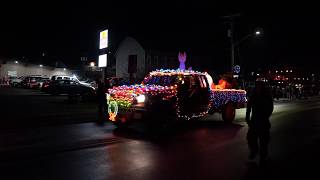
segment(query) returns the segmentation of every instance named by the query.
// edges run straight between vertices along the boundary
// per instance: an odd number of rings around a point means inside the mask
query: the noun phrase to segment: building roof
[[[67,68],[67,66],[62,61],[57,59],[58,58],[36,58],[22,57],[20,58],[16,57],[12,57],[10,58],[1,58],[0,62],[3,64],[7,63],[8,62],[14,62],[16,61],[20,63],[29,64],[33,64],[38,65],[40,64],[44,66],[47,66],[59,68]]]

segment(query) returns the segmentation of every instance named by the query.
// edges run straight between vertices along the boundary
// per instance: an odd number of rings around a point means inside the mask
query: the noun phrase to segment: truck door
[[[185,76],[181,87],[181,91],[179,97],[180,100],[181,114],[185,115],[190,116],[193,114],[198,114],[200,111],[200,102],[201,102],[199,98],[200,98],[200,86],[199,81],[198,81],[196,76]]]
[[[208,107],[210,99],[210,92],[209,83],[207,81],[206,77],[204,75],[200,75],[199,77],[198,75],[198,79],[200,84],[200,91],[199,89],[200,97],[200,101],[199,103],[201,108],[201,112],[205,112],[209,110]]]

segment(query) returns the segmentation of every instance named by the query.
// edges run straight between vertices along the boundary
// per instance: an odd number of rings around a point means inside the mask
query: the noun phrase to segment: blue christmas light
[[[218,109],[222,108],[223,105],[229,102],[244,104],[246,101],[246,91],[242,90],[224,89],[222,90],[214,89],[211,94],[211,100],[213,103],[213,107],[214,109]]]

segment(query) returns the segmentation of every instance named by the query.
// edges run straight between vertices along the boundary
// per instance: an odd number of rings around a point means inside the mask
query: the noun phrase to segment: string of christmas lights
[[[246,103],[247,99],[246,98],[246,91],[242,90],[228,89],[213,89],[211,95],[211,99],[213,108],[215,109],[219,109],[225,104],[228,102],[238,103],[242,103],[242,104]]]
[[[239,103],[246,103],[246,91],[242,90],[229,89],[225,89],[221,86],[213,86],[211,77],[209,74],[191,70],[166,70],[160,69],[149,73],[149,76],[146,76],[144,81],[146,84],[143,83],[139,85],[122,86],[114,87],[108,90],[109,95],[108,104],[110,104],[110,102],[114,102],[118,105],[117,110],[124,112],[128,111],[132,106],[135,102],[135,98],[141,95],[145,95],[146,97],[153,96],[159,96],[163,99],[171,100],[172,98],[176,99],[175,103],[176,113],[177,117],[180,118],[189,120],[189,119],[201,117],[205,116],[211,108],[216,109],[220,109],[224,104],[228,102]],[[210,93],[209,102],[207,106],[203,112],[194,113],[190,113],[184,114],[179,103],[178,90],[178,82],[182,82],[184,81],[183,77],[187,75],[202,75],[206,76],[210,85],[210,89],[208,89]],[[178,81],[175,79],[170,79],[171,75],[172,76],[178,77]],[[117,112],[111,112],[111,115],[115,116]],[[160,79],[161,76],[164,79]],[[160,84],[162,85],[155,85]]]

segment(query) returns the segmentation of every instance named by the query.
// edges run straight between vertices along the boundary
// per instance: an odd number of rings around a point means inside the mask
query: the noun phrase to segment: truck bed
[[[242,107],[244,107],[247,100],[246,95],[246,91],[242,90],[230,89],[213,89],[211,92],[211,97],[212,105],[214,109],[219,109],[221,110],[224,105],[230,102],[231,102],[236,105],[237,108]]]

